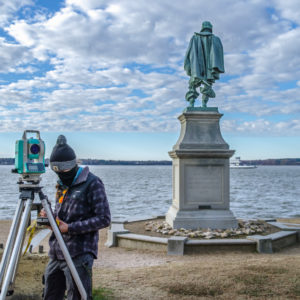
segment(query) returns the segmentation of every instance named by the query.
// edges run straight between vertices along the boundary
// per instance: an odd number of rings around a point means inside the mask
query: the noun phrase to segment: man
[[[194,103],[199,94],[195,89],[200,86],[200,91],[202,94],[202,106],[206,108],[209,98],[215,98],[215,93],[212,88],[212,84],[219,79],[219,74],[224,72],[224,62],[223,47],[220,39],[212,33],[212,25],[209,21],[202,22],[202,28],[199,34],[196,31],[191,39],[185,56],[184,65],[184,69],[190,78],[189,83],[189,90],[186,94],[186,100],[190,102],[190,106],[194,108]]]
[[[97,258],[99,234],[97,230],[107,227],[110,223],[110,213],[109,206],[102,181],[96,176],[89,171],[88,167],[78,167],[74,150],[68,145],[65,137],[60,135],[50,157],[50,165],[52,170],[57,174],[59,178],[57,186],[56,201],[54,216],[55,217],[62,235],[87,294],[87,299],[92,299],[92,270],[93,260]],[[45,281],[44,300],[63,300],[67,289],[67,300],[74,300],[81,299],[79,292],[66,263],[64,257],[54,233],[53,232],[49,240],[50,250],[49,252],[50,260],[46,268],[44,277]],[[42,216],[46,216],[45,210],[41,212]]]

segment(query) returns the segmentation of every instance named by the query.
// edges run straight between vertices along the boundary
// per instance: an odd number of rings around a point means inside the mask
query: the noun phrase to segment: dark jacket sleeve
[[[56,219],[58,215],[58,211],[60,207],[59,200],[59,198],[62,194],[62,189],[61,191],[60,186],[58,183],[56,186],[55,204],[53,212],[53,216],[55,220]]]
[[[111,218],[109,206],[106,195],[104,186],[101,180],[97,178],[97,179],[92,182],[89,187],[87,193],[87,205],[90,205],[93,213],[91,217],[81,221],[76,221],[70,224],[68,228],[69,234],[82,234],[94,231],[97,231],[110,225]]]

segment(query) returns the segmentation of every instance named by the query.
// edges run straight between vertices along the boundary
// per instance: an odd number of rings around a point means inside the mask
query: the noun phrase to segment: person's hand
[[[47,218],[47,214],[45,210],[44,209],[44,208],[40,211],[39,216],[43,218]],[[52,227],[49,225],[45,225],[46,227],[47,228],[51,230],[52,230]]]
[[[60,231],[62,233],[67,233],[68,231],[68,224],[64,222],[57,217],[56,220],[57,223]]]
[[[40,212],[40,216],[46,218],[47,216],[47,214],[45,210],[44,211],[44,207]]]

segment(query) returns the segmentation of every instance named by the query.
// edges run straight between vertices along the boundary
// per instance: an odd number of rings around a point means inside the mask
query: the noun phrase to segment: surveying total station
[[[38,182],[41,174],[45,172],[45,164],[44,160],[45,150],[45,143],[41,140],[39,131],[26,130],[23,135],[22,139],[16,141],[15,152],[15,169],[12,171],[17,173],[22,174],[23,179],[29,179],[34,182]],[[36,133],[36,138],[32,138],[27,139],[27,135],[29,132]]]
[[[27,226],[30,219],[31,210],[35,209],[40,210],[40,207],[43,207],[47,215],[47,220],[41,223],[48,223],[52,228],[77,287],[82,299],[86,300],[87,296],[77,271],[55,220],[48,197],[42,191],[42,187],[40,186],[41,176],[45,171],[45,144],[40,136],[40,132],[36,130],[25,130],[22,139],[16,141],[15,156],[15,168],[12,172],[20,174],[18,182],[20,195],[19,199],[8,237],[7,242],[2,257],[0,268],[0,300],[4,300],[14,292],[14,283],[21,254]],[[39,203],[34,203],[35,193],[39,196]],[[36,137],[27,138],[28,133],[34,133]]]

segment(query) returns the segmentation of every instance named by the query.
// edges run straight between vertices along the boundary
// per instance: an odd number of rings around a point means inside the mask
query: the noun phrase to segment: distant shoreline
[[[172,165],[172,161],[166,160],[158,160],[160,161],[152,160],[114,160],[92,159],[79,159],[79,164],[86,165],[140,165],[145,166],[150,165],[148,166],[157,165]],[[244,165],[254,165],[258,166],[260,165],[273,166],[271,165],[278,166],[300,166],[300,158],[283,158],[279,159],[275,159],[253,160],[241,160],[240,162]],[[0,158],[0,165],[14,165],[14,158]],[[49,162],[49,158],[44,161],[48,164]]]
[[[300,158],[283,158],[279,159],[273,159],[255,160],[241,160],[241,163],[247,165],[254,165],[258,166],[260,165],[264,165],[273,166],[271,165],[277,166],[281,166],[279,165],[286,166],[300,166]]]
[[[172,165],[172,161],[164,160],[159,161],[153,160],[140,161],[140,160],[129,161],[121,160],[110,160],[90,159],[79,159],[78,162],[83,165],[143,165],[143,166],[147,165],[151,166],[152,165]],[[0,165],[14,165],[14,158],[0,158]],[[49,159],[46,159],[44,163],[49,164]]]

